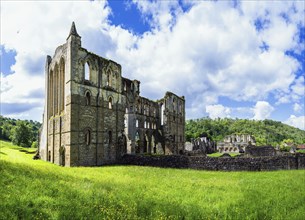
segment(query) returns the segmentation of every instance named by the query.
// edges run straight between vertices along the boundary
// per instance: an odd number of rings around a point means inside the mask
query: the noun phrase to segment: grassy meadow
[[[112,166],[85,168],[65,168],[46,162],[38,160],[32,160],[34,149],[26,150],[6,142],[0,141],[0,219],[301,219],[305,219],[305,170],[266,172],[223,172],[201,171],[182,169],[170,169],[130,166]]]

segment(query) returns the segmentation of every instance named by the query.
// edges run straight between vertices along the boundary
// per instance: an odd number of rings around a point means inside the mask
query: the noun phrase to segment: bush
[[[31,147],[32,148],[38,148],[38,142],[37,141],[33,141]]]

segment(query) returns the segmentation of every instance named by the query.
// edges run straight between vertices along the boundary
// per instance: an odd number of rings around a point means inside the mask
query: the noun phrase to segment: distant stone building
[[[256,142],[254,137],[248,134],[241,134],[239,135],[235,134],[231,134],[233,135],[229,135],[224,138],[223,142],[218,142],[217,145],[217,151],[221,153],[233,153],[233,152],[237,153],[241,152],[245,152],[245,150],[246,146],[251,145],[256,145]]]
[[[204,133],[200,135],[200,137],[191,139],[191,142],[186,142],[185,145],[185,151],[186,155],[193,156],[198,155],[196,156],[203,155],[214,153],[216,152],[216,142],[215,142]]]
[[[73,22],[68,38],[65,43],[57,48],[53,57],[47,56],[45,68],[46,79],[45,104],[39,149],[40,157],[44,160],[57,164],[67,166],[97,166],[116,162],[124,154],[177,154],[184,151],[185,113],[185,99],[168,91],[163,98],[156,102],[140,96],[140,82],[122,77],[121,65],[113,61],[101,57],[81,47],[81,38],[78,34]]]

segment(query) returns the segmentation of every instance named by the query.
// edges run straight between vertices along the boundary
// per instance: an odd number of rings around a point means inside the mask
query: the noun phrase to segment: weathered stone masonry
[[[39,152],[42,159],[57,164],[68,166],[93,166],[114,163],[125,153],[132,154],[178,154],[184,151],[185,109],[185,99],[169,92],[161,99],[156,102],[140,96],[140,81],[123,78],[121,65],[113,61],[98,56],[81,47],[81,38],[78,34],[73,23],[66,43],[57,48],[53,57],[47,56],[45,68],[46,78],[46,100],[43,118],[43,123],[40,140]]]
[[[150,166],[154,167],[175,168],[206,170],[238,171],[261,171],[280,170],[301,169],[305,169],[305,154],[288,154],[286,155],[273,156],[261,157],[244,157],[222,158],[217,158],[201,156],[186,156],[182,155],[156,156],[130,155],[125,155],[120,162],[120,164],[125,165]]]

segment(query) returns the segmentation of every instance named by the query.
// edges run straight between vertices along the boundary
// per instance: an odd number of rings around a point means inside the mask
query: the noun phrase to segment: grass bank
[[[0,142],[0,219],[116,219],[265,219],[305,219],[305,170],[266,172],[225,172],[203,171],[171,169],[129,166],[114,166],[90,168],[65,168],[42,161],[32,160],[32,153],[6,142]]]

